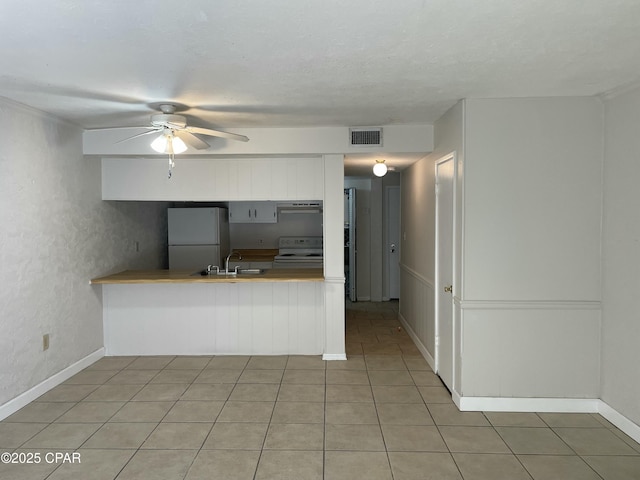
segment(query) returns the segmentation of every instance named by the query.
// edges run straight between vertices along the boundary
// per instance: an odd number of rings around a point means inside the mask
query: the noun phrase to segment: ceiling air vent
[[[382,146],[382,127],[369,127],[367,128],[349,128],[350,138],[350,146]]]

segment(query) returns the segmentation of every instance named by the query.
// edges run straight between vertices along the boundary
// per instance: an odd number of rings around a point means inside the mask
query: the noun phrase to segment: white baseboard
[[[451,390],[452,399],[454,403],[460,411],[462,411],[461,404],[460,399],[461,401],[461,398],[459,394],[454,390],[452,392]]]
[[[50,377],[18,396],[0,406],[0,420],[3,420],[42,395],[48,391],[62,383],[80,371],[94,363],[101,358],[105,356],[105,349],[101,348],[90,354],[66,368]]]
[[[461,397],[456,392],[452,392],[453,401],[461,411],[521,412],[582,413],[598,413],[615,426],[638,443],[640,443],[640,425],[636,424],[601,400],[595,399],[551,398],[516,398],[494,397]]]
[[[640,444],[640,425],[636,424],[601,400],[600,399],[598,413],[626,434]]]
[[[345,354],[326,354],[326,353],[322,355],[322,359],[326,361],[345,360],[347,360],[347,355]]]
[[[412,329],[404,317],[399,313],[398,317],[403,327],[412,339],[416,346],[423,356],[429,365],[431,369],[435,372],[435,360]]]
[[[461,411],[482,411],[505,412],[545,412],[568,413],[598,413],[598,407],[599,399],[548,398],[523,398],[501,397],[468,397],[460,396],[458,406]]]

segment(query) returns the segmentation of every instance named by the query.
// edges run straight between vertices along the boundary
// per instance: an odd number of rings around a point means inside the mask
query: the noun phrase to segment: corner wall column
[[[325,343],[323,359],[328,360],[345,360],[345,323],[344,262],[344,155],[324,155],[324,211],[323,216],[325,295]]]

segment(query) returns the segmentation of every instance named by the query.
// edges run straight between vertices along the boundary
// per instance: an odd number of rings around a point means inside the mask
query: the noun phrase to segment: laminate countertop
[[[190,283],[236,283],[259,282],[317,282],[324,281],[323,268],[280,268],[278,269],[267,269],[261,274],[215,275],[202,276],[194,275],[194,271],[178,270],[127,270],[114,274],[92,279],[90,284],[143,284]]]

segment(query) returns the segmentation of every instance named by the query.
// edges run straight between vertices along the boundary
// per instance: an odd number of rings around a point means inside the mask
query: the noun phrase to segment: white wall
[[[151,268],[163,266],[165,252],[164,207],[136,203],[126,204],[101,201],[99,160],[85,161],[82,152],[82,131],[76,127],[6,100],[0,100],[0,129],[3,133],[3,141],[0,145],[0,262],[0,326],[3,330],[0,339],[0,406],[103,346],[101,288],[88,285],[91,278],[125,267]],[[42,334],[50,333],[50,349],[42,352]],[[135,241],[139,242],[140,252],[136,252]]]
[[[402,244],[402,293],[399,313],[416,336],[427,359],[433,362],[435,353],[434,283],[435,261],[435,194],[434,161],[456,151],[458,171],[454,295],[454,392],[465,397],[530,397],[597,398],[599,393],[600,291],[600,245],[602,138],[602,105],[595,98],[535,98],[527,99],[466,99],[449,110],[435,125],[435,151],[402,173],[402,231],[406,237]]]
[[[640,310],[637,303],[640,290],[640,217],[637,212],[640,201],[640,190],[637,185],[640,177],[640,88],[605,101],[605,145],[604,190],[603,257],[603,276],[602,381],[602,400],[640,426],[640,377],[637,372],[640,361]]]
[[[538,98],[534,99],[471,99],[466,101],[466,130],[465,245],[465,265],[464,298],[492,300],[599,300],[600,294],[600,221],[602,150],[602,106],[596,98]]]
[[[597,398],[599,392],[601,176],[603,143],[601,103],[597,98],[470,99],[465,101],[464,226],[463,277],[461,330],[462,336],[461,394],[465,396]]]

